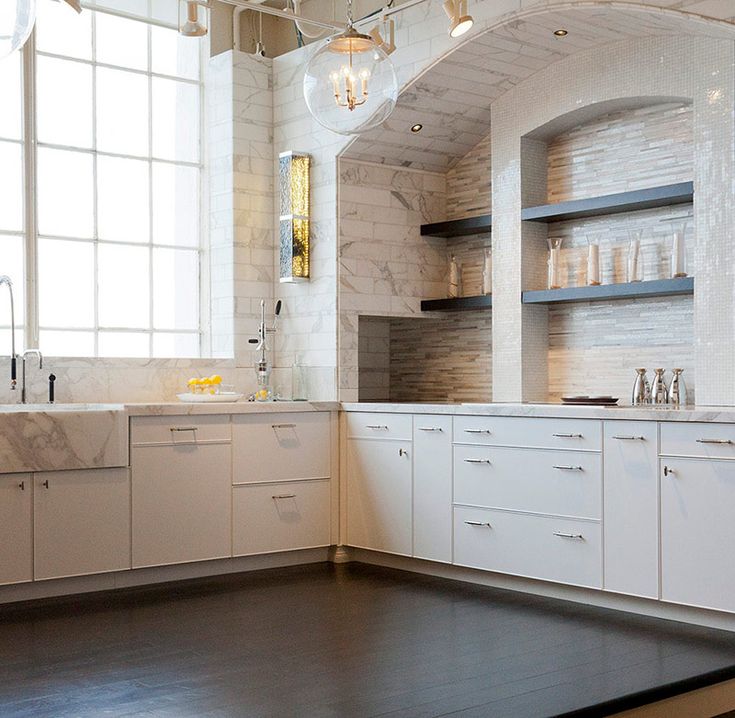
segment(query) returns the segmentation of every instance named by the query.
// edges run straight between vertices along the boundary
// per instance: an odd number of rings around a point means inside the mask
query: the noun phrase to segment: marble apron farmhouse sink
[[[123,404],[32,404],[20,405],[0,405],[0,473],[51,471],[60,470],[128,466],[127,438],[127,417]]]

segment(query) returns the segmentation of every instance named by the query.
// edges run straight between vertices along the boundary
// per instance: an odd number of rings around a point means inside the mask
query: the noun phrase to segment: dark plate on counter
[[[612,406],[617,404],[620,398],[609,396],[569,396],[567,397],[562,397],[563,404],[576,405]]]

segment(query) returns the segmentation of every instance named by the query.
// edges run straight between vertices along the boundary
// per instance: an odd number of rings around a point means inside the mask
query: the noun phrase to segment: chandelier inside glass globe
[[[351,25],[346,31],[326,41],[314,54],[307,64],[304,79],[304,95],[309,111],[319,123],[331,131],[345,135],[358,134],[383,123],[395,108],[398,92],[397,78],[390,58],[375,42],[371,36],[359,33]]]
[[[36,0],[0,0],[0,58],[3,58],[23,46],[32,31],[36,16]]]

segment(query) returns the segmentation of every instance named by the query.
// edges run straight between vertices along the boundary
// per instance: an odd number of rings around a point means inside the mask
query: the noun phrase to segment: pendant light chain
[[[347,0],[347,8],[348,26],[351,27],[353,26],[353,17],[352,4],[352,0]]]

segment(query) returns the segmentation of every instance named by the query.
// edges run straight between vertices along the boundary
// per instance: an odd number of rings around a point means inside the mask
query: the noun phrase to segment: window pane
[[[108,68],[97,68],[97,147],[101,151],[132,155],[148,155],[148,80],[147,76]]]
[[[50,328],[62,327],[69,328],[94,328],[94,248],[91,243],[49,239],[40,239],[39,244],[38,262],[39,266],[39,298],[40,326]]]
[[[195,162],[199,161],[199,96],[200,90],[199,86],[161,78],[153,78],[152,96],[153,100],[153,156],[164,159],[182,161]]]
[[[189,357],[199,357],[200,353],[199,334],[158,333],[154,333],[153,338],[153,356],[164,358]]]
[[[148,64],[148,40],[147,25],[139,21],[129,20],[104,13],[96,13],[96,58],[98,62],[143,70],[147,70]]]
[[[198,252],[190,250],[153,249],[153,274],[154,328],[159,329],[197,329],[199,325],[198,271],[199,272]]]
[[[17,52],[0,60],[0,96],[2,100],[2,110],[0,110],[0,138],[15,139],[21,139],[21,128],[22,122],[21,107],[22,103],[21,64],[21,54]]]
[[[50,0],[39,0],[38,5],[38,13],[36,25],[36,35],[37,47],[41,51],[83,59],[92,59],[92,38],[91,27],[92,13],[88,11],[78,14],[65,3],[54,2]]]
[[[98,194],[98,228],[99,238],[105,240],[148,243],[150,233],[149,220],[149,163],[145,161],[99,156],[97,170]]]
[[[135,247],[101,244],[98,249],[99,322],[101,326],[127,328],[148,328],[150,324],[149,309],[149,250],[144,247]]]
[[[153,243],[193,247],[199,244],[199,169],[191,167],[164,164],[153,162]]]
[[[199,60],[201,43],[194,38],[184,37],[174,30],[152,26],[151,30],[152,44],[152,68],[153,72],[195,80],[199,80]]]
[[[38,220],[40,233],[47,235],[93,238],[93,159],[91,155],[70,151],[45,148],[38,148]]]
[[[48,357],[54,356],[59,357],[67,356],[76,357],[87,357],[94,356],[94,332],[61,331],[45,330],[41,329],[40,334],[40,349]]]
[[[146,357],[150,356],[150,342],[149,335],[145,333],[121,332],[100,332],[98,341],[99,343],[98,355],[102,357]]]
[[[0,388],[5,389],[10,383],[10,364],[7,358],[11,350],[11,332],[9,327],[0,329],[0,349],[3,353],[4,362],[0,374]],[[15,339],[15,344],[16,352],[19,353],[25,348],[25,336],[23,326],[20,327],[16,326]],[[19,369],[18,374],[21,374]]]
[[[16,329],[21,326],[24,320],[24,308],[25,304],[24,281],[23,240],[21,236],[0,235],[0,274],[7,275],[11,278],[13,285],[14,305]],[[0,286],[0,325],[9,327],[11,323],[10,298],[7,286]],[[4,348],[10,344],[0,344],[0,354]]]
[[[37,87],[38,110],[36,114],[39,142],[92,148],[92,67],[78,62],[40,56],[38,60]]]
[[[19,231],[23,229],[23,182],[22,147],[18,144],[0,141],[0,229]]]

